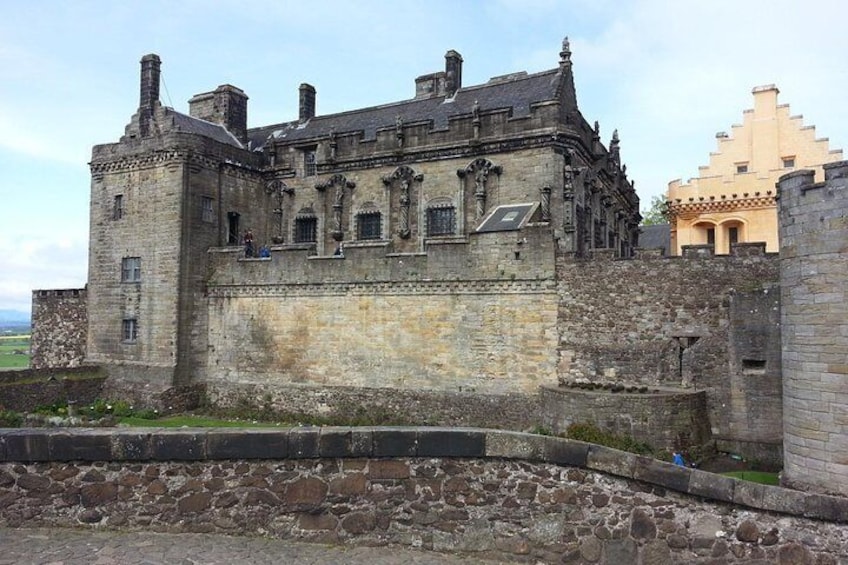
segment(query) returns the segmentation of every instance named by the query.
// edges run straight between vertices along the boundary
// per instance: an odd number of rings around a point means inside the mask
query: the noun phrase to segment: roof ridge
[[[445,95],[422,98],[414,97],[396,101],[327,114],[314,116],[307,121],[310,123],[314,123],[329,119],[352,116],[369,112],[388,109],[394,107],[408,105],[412,103],[425,103],[437,100],[445,100],[449,98]],[[527,73],[525,74],[502,80],[492,80],[500,77],[493,77],[483,83],[460,88],[450,99],[455,99],[461,94],[498,86],[516,83],[558,73],[559,69],[555,68],[528,74],[525,70],[500,76],[507,77],[511,74]],[[248,128],[248,134],[260,132],[264,130],[272,131],[289,127],[297,127],[300,123],[297,119],[278,123]]]

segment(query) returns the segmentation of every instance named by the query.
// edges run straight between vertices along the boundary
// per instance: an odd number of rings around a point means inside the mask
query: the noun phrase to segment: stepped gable
[[[270,136],[288,140],[313,139],[328,135],[332,132],[339,134],[354,132],[363,132],[364,140],[374,140],[378,129],[394,126],[399,115],[405,124],[432,120],[434,129],[447,129],[449,119],[455,116],[470,115],[476,101],[480,113],[509,108],[513,118],[528,117],[532,104],[556,99],[561,73],[558,69],[533,74],[516,73],[505,78],[496,77],[484,84],[459,89],[453,98],[442,96],[420,99],[414,99],[351,111],[315,117],[304,123],[294,121],[253,129],[247,132],[253,149],[261,148]]]

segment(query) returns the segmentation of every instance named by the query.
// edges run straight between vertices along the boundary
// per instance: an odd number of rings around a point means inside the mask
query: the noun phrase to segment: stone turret
[[[825,183],[814,183],[814,170],[801,170],[782,176],[779,181],[779,216],[784,436],[784,482],[787,486],[848,496],[848,249],[845,244],[848,238],[848,160],[824,165]]]

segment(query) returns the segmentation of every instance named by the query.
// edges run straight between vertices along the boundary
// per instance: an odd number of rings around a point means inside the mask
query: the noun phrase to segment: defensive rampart
[[[64,526],[261,535],[329,543],[397,545],[472,554],[511,562],[698,563],[706,562],[835,563],[848,559],[848,499],[754,484],[566,439],[481,429],[406,428],[299,428],[256,430],[2,430],[0,442],[0,523],[5,526]]]

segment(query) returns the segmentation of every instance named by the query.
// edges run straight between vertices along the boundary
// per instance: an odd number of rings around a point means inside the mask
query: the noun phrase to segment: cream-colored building
[[[699,167],[699,176],[682,185],[680,179],[670,182],[667,196],[673,253],[680,255],[683,245],[714,244],[716,254],[728,254],[733,242],[765,242],[767,252],[778,252],[777,208],[775,182],[785,173],[801,168],[816,170],[816,181],[823,180],[822,164],[843,160],[842,150],[829,150],[828,138],[816,139],[815,126],[803,126],[802,115],[792,116],[788,104],[777,104],[778,90],[774,84],[753,88],[754,108],[743,111],[743,124],[733,125],[730,135],[724,132],[717,133],[718,150],[710,154],[709,165]]]

